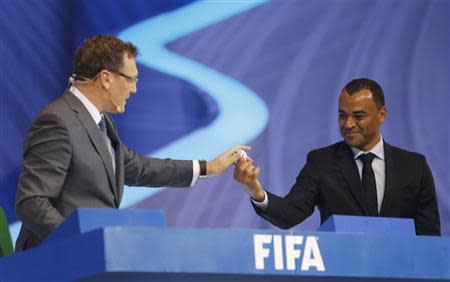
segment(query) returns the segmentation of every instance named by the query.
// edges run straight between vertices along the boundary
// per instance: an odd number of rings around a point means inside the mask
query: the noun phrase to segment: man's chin
[[[352,147],[359,148],[360,146],[360,142],[357,141],[356,138],[344,138],[344,142],[348,145]]]
[[[125,105],[117,105],[111,112],[115,114],[120,114],[125,112]]]

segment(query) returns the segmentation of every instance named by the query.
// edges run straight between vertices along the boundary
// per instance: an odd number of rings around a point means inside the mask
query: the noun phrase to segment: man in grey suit
[[[433,178],[429,167],[423,155],[391,146],[381,137],[381,126],[384,122],[387,114],[382,88],[373,80],[363,78],[353,80],[345,86],[339,97],[338,122],[343,141],[310,152],[305,165],[300,172],[294,185],[284,198],[264,190],[257,177],[261,171],[253,163],[242,158],[238,160],[235,170],[235,178],[242,184],[249,195],[256,213],[280,228],[290,228],[300,223],[313,213],[315,206],[319,209],[322,223],[332,214],[413,218],[417,235],[440,235],[440,220]]]
[[[139,52],[133,44],[124,42],[112,36],[99,35],[85,41],[74,54],[74,73],[71,78],[71,87],[58,99],[45,108],[32,123],[25,140],[23,168],[19,178],[16,199],[16,215],[23,223],[16,244],[16,252],[37,246],[43,240],[75,209],[80,207],[119,208],[125,184],[132,186],[193,186],[199,177],[215,175],[222,173],[237,160],[235,150],[250,150],[248,146],[237,146],[210,162],[193,160],[176,160],[151,158],[137,154],[123,144],[118,134],[115,123],[108,113],[124,113],[127,99],[137,91],[136,85],[138,74],[135,59]]]

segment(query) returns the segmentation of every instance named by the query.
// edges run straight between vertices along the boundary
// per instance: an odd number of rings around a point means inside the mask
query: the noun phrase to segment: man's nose
[[[135,94],[137,91],[137,84],[135,83],[133,83],[131,87],[131,92],[130,90],[131,94]]]
[[[346,128],[353,128],[355,125],[355,121],[352,117],[348,117],[345,121],[344,126]]]

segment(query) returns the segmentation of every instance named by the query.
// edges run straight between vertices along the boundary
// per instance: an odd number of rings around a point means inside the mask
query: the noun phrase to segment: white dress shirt
[[[365,152],[353,147],[351,147],[358,169],[361,180],[362,178],[362,174],[363,164],[359,157],[361,155],[367,153],[372,153],[377,157],[372,160],[372,167],[375,177],[377,194],[377,198],[378,212],[380,212],[385,190],[385,165],[384,148],[384,144],[382,136],[379,142],[369,151]]]

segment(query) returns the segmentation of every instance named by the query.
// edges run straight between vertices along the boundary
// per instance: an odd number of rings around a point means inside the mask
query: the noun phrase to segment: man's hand
[[[207,176],[211,176],[223,173],[229,166],[236,163],[239,157],[236,153],[236,151],[240,150],[247,151],[251,150],[251,147],[247,146],[236,146],[231,149],[227,151],[212,161],[211,162],[207,162]]]
[[[240,157],[237,162],[235,167],[234,174],[234,178],[240,183],[244,186],[244,190],[248,193],[251,198],[259,202],[264,201],[265,195],[262,186],[257,178],[260,172],[260,168],[254,166],[253,161],[244,157]]]

